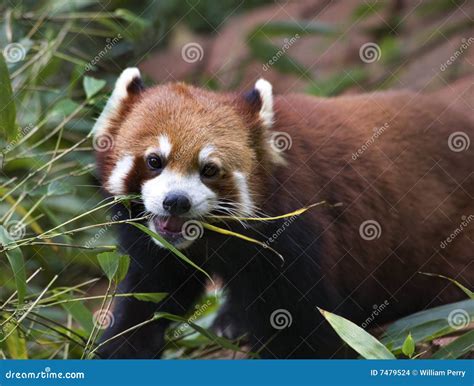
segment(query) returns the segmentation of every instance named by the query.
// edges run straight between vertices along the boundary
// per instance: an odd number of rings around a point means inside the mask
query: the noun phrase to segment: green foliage
[[[410,358],[412,358],[413,355],[415,351],[415,343],[410,333],[409,333],[406,338],[402,346],[402,351],[404,355]]]
[[[431,359],[456,359],[474,351],[474,330],[471,330],[457,338],[452,342],[441,348],[436,352],[432,355]]]
[[[95,96],[96,95],[105,87],[106,83],[106,81],[87,76],[84,76],[83,81],[83,85],[86,96],[88,100]]]
[[[1,138],[5,140],[14,138],[17,132],[16,119],[16,113],[15,102],[13,96],[12,88],[10,82],[10,78],[7,66],[6,65],[4,57],[0,54],[0,104],[2,107],[0,117],[0,130]]]
[[[112,252],[106,252],[100,253],[97,257],[99,263],[102,269],[110,282],[120,283],[125,277],[128,271],[130,263],[130,257],[126,255],[120,255],[114,251]]]
[[[430,341],[436,338],[457,331],[450,323],[450,314],[459,310],[464,310],[470,319],[474,318],[474,301],[470,299],[433,308],[410,315],[399,320],[391,324],[386,330],[381,340],[385,345],[390,346],[393,352],[400,353],[406,334],[410,333],[416,343],[426,341]]]
[[[309,71],[295,59],[288,56],[286,51],[302,36],[312,34],[319,34],[325,36],[333,36],[338,33],[335,29],[325,24],[317,22],[297,21],[276,21],[262,24],[258,26],[248,34],[247,42],[252,52],[253,57],[258,59],[267,66],[273,66],[280,71],[286,73],[294,73],[300,76],[311,78]],[[271,38],[280,36],[284,36],[288,38],[279,46],[272,43]]]
[[[152,231],[147,227],[139,223],[131,223],[136,227],[145,233],[159,242],[179,258],[197,270],[201,272],[212,282],[213,282],[212,278],[207,272],[197,265],[191,260],[188,258],[179,250],[162,237],[156,233]]]
[[[117,252],[113,234],[114,220],[107,217],[107,210],[118,201],[126,205],[133,197],[103,200],[96,182],[90,132],[95,120],[102,108],[118,71],[141,58],[155,45],[165,45],[169,37],[169,30],[178,20],[197,32],[214,31],[234,10],[238,12],[272,1],[262,0],[245,1],[237,10],[234,1],[193,0],[185,6],[173,0],[134,2],[115,0],[101,5],[95,0],[66,2],[28,0],[0,4],[1,13],[12,12],[0,20],[0,46],[3,50],[10,43],[19,43],[22,58],[8,61],[0,54],[0,98],[2,109],[0,116],[0,145],[2,154],[0,180],[0,258],[7,269],[0,270],[0,355],[10,358],[82,358],[96,347],[99,334],[96,313],[110,313],[112,300],[118,297],[129,297],[158,304],[166,297],[166,293],[117,293],[117,287],[128,271],[130,258]],[[449,313],[459,308],[474,318],[474,300],[468,300],[421,312],[393,323],[379,341],[351,322],[325,311],[325,317],[344,339],[364,357],[390,357],[413,352],[415,344],[457,332],[448,322]],[[184,317],[158,313],[154,318],[167,318],[173,322],[167,334],[170,346],[166,352],[167,357],[204,357],[209,351],[225,349],[235,353],[241,351],[239,344],[216,336],[208,330],[222,301],[220,296],[207,295],[199,302],[207,306]],[[266,64],[292,37],[311,34],[326,37],[329,43],[341,37],[336,29],[316,21],[273,21],[260,26],[249,35],[251,56]],[[311,93],[322,95],[337,95],[350,88],[368,81],[368,67],[353,67],[325,78],[317,77],[285,51],[274,64],[277,70],[311,79]],[[472,350],[473,334],[470,330],[434,354],[434,358],[459,358]],[[402,59],[403,49],[394,37],[381,36],[382,65],[395,64]],[[146,227],[135,224],[141,230],[159,241],[187,264],[210,278],[204,270]],[[379,3],[358,8],[355,16],[365,17],[382,7]],[[11,224],[24,224],[24,230],[13,238]],[[472,299],[472,291],[452,280],[439,275],[439,279],[449,279]],[[407,336],[410,332],[412,349],[407,348]],[[216,89],[218,82],[209,78],[209,84]]]
[[[16,243],[12,240],[7,231],[3,226],[0,226],[0,243],[4,246],[9,245],[11,249],[5,251],[6,256],[9,262],[12,269],[15,280],[18,299],[18,305],[22,305],[26,294],[26,282],[25,265],[21,249],[17,247]]]
[[[321,313],[341,338],[345,342],[363,357],[366,359],[395,359],[395,356],[380,342],[374,337],[368,333],[363,329],[352,322],[342,317],[324,310],[319,309]]]
[[[332,96],[337,95],[351,87],[358,85],[368,78],[368,73],[366,69],[361,67],[346,70],[342,73],[338,73],[323,80],[312,80],[308,89],[308,93],[319,96]]]

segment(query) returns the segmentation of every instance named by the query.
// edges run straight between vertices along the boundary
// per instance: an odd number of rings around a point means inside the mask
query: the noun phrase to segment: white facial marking
[[[238,171],[234,171],[233,174],[236,186],[239,192],[241,204],[239,208],[243,215],[251,215],[253,212],[252,207],[253,209],[253,202],[251,198],[248,186],[247,178],[243,173]]]
[[[211,155],[211,154],[215,152],[215,150],[214,146],[210,145],[206,145],[206,146],[202,148],[200,152],[198,157],[200,164],[204,164],[207,160],[208,161]]]
[[[163,157],[168,158],[171,152],[172,147],[171,143],[166,135],[160,135],[158,141],[159,139],[159,148],[160,152]]]
[[[189,212],[186,216],[192,218],[207,214],[211,208],[210,204],[216,200],[216,194],[204,184],[202,182],[197,172],[190,175],[183,175],[174,171],[166,169],[158,176],[145,182],[142,187],[142,196],[145,207],[148,211],[158,215],[166,216],[167,214],[163,207],[163,201],[167,194],[174,191],[181,191],[187,194],[191,201],[191,208]]]
[[[130,155],[126,155],[119,160],[116,164],[110,175],[108,180],[105,186],[109,192],[115,195],[125,194],[125,181],[132,168],[134,164],[134,157]]]
[[[104,134],[111,120],[123,101],[128,95],[127,89],[131,82],[136,78],[140,78],[140,71],[136,68],[128,68],[124,70],[116,81],[114,89],[101,114],[95,123],[93,129],[94,136],[99,136]]]
[[[262,102],[262,106],[259,115],[265,127],[270,128],[272,125],[274,120],[273,101],[272,86],[269,82],[262,78],[260,78],[255,84],[255,88],[259,93]]]

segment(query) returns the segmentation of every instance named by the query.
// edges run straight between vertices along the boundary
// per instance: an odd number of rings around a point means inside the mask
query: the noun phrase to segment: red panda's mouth
[[[187,219],[177,216],[168,216],[164,217],[156,217],[153,221],[157,232],[164,236],[173,238],[177,238],[182,236],[183,230],[183,226]]]

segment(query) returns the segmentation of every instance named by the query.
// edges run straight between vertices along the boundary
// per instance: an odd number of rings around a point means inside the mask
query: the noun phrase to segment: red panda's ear
[[[252,110],[258,112],[258,116],[261,123],[265,128],[271,128],[274,120],[273,101],[272,85],[269,82],[262,78],[260,78],[255,84],[254,89],[245,95],[246,102],[250,105]]]
[[[252,140],[256,147],[260,149],[266,149],[265,154],[271,163],[276,164],[285,165],[286,163],[283,156],[273,144],[273,134],[271,130],[275,120],[272,86],[269,82],[261,77],[255,84],[253,90],[245,94],[243,108],[241,109],[248,124],[251,129],[250,134]]]
[[[132,67],[124,70],[116,81],[114,89],[101,114],[97,120],[93,128],[94,137],[97,137],[106,134],[112,134],[113,127],[116,122],[120,120],[120,115],[126,113],[126,106],[130,107],[133,101],[141,92],[144,88],[139,69]]]

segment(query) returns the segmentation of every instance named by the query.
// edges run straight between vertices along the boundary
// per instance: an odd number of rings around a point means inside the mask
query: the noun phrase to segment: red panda
[[[422,309],[464,298],[462,292],[445,281],[421,275],[419,270],[449,276],[472,288],[474,224],[451,236],[461,223],[474,218],[474,149],[468,144],[474,133],[473,116],[450,108],[449,102],[435,95],[422,95],[404,91],[324,98],[294,94],[273,95],[271,84],[261,78],[247,94],[214,92],[177,82],[144,89],[138,68],[128,68],[120,75],[110,98],[94,128],[96,143],[105,140],[111,145],[96,152],[102,187],[109,195],[138,194],[142,199],[133,201],[130,210],[116,210],[124,219],[150,215],[144,224],[186,254],[195,263],[222,280],[227,300],[215,322],[215,329],[230,338],[245,332],[251,350],[266,358],[332,358],[346,355],[343,345],[319,313],[318,307],[334,312],[366,327],[366,321],[377,305],[387,305],[374,322],[379,325]],[[120,297],[115,308],[115,324],[104,333],[103,341],[144,321],[158,311],[185,315],[205,290],[206,278],[202,273],[181,261],[154,239],[127,223],[119,227],[120,248],[132,258],[131,268],[120,290],[126,292],[167,292],[167,298],[158,304]],[[162,355],[168,321],[160,319],[111,340],[100,352],[102,358],[153,358]],[[263,241],[283,256],[284,264],[269,250],[245,241],[200,229],[200,238],[186,237],[184,226],[191,221],[206,221],[210,216],[259,217],[281,215],[323,200],[332,205],[316,207],[297,217],[265,222],[228,223],[229,228]]]

